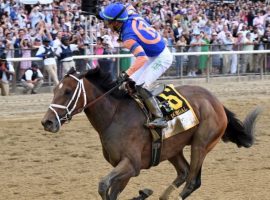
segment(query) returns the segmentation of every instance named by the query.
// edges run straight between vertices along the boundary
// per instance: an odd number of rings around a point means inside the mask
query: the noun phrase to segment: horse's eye
[[[65,94],[66,96],[70,96],[72,93],[72,91],[67,89],[66,91],[65,89]]]

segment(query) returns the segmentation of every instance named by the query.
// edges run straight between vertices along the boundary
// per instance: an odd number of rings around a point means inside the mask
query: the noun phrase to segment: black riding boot
[[[155,119],[147,124],[145,125],[149,128],[165,128],[168,126],[167,121],[163,118],[163,114],[159,107],[159,105],[155,97],[146,89],[140,86],[136,86],[136,90],[139,95],[144,101],[146,105],[150,112],[154,115]]]

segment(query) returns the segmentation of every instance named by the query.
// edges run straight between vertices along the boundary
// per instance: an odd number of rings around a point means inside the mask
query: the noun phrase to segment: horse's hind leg
[[[188,177],[186,181],[186,184],[180,195],[181,198],[184,199],[201,186],[201,170],[202,164],[207,153],[204,147],[200,147],[196,146],[197,147],[192,146],[191,149],[191,156],[190,171]]]
[[[175,168],[177,172],[177,176],[175,180],[168,186],[162,194],[159,199],[161,200],[165,200],[169,199],[170,194],[177,188],[181,186],[186,180],[189,173],[189,165],[185,158],[182,150],[179,154],[169,160],[173,165]]]
[[[218,121],[216,124],[213,120],[212,123],[201,123],[201,125],[197,131],[193,136],[193,140],[191,146],[191,152],[190,171],[188,177],[186,181],[186,184],[180,195],[181,198],[184,199],[201,186],[201,170],[203,162],[207,154],[216,144],[219,140],[223,133],[222,128],[218,126]]]
[[[100,181],[98,191],[103,200],[116,200],[121,191],[124,189],[130,178],[136,175],[135,169],[134,168],[130,162],[129,159],[125,158],[126,159],[121,160],[117,166],[105,177]]]

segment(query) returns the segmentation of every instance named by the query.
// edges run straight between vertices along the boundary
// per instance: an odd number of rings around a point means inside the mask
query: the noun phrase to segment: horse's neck
[[[85,113],[92,125],[97,131],[97,132],[101,133],[112,123],[113,117],[116,111],[119,101],[113,98],[109,95],[107,95],[102,98],[96,102],[96,103],[89,107],[85,109]],[[100,91],[101,90],[95,89],[94,93],[96,94],[94,98],[97,98],[104,94]],[[88,100],[88,103],[93,100],[95,99],[90,99],[92,100]]]

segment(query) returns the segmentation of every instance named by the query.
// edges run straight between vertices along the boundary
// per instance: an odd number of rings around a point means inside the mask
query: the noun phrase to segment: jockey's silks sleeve
[[[143,50],[147,57],[155,57],[159,55],[165,48],[166,45],[163,39],[159,33],[152,27],[142,18],[136,15],[131,15],[133,16],[129,16],[129,18],[123,25],[121,29],[121,38],[124,44],[127,42],[126,46],[127,45],[130,49],[133,44],[132,42],[131,45],[129,40],[134,40],[137,44],[134,45],[139,45]],[[136,49],[137,46],[132,47]]]
[[[121,38],[125,47],[129,49],[134,55],[136,59],[133,65],[127,70],[127,75],[131,75],[139,69],[144,66],[144,64],[148,61],[149,57],[155,57],[159,55],[164,50],[166,45],[163,39],[159,33],[149,24],[141,17],[137,14],[131,14],[128,19],[121,28]]]
[[[130,76],[139,69],[147,62],[148,58],[145,53],[144,49],[142,47],[139,43],[132,39],[130,39],[125,41],[124,40],[124,44],[123,42],[125,48],[129,49],[132,54],[136,57],[136,59],[132,66],[128,69],[126,73]]]

